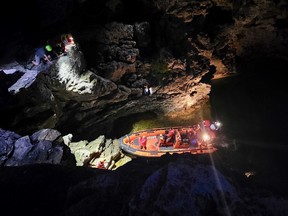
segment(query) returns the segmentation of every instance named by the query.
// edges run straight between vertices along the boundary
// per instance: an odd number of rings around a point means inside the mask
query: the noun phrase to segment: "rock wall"
[[[142,112],[151,112],[170,118],[188,115],[209,99],[210,87],[210,79],[238,73],[238,68],[262,56],[287,59],[287,14],[285,9],[286,1],[269,1],[265,0],[249,1],[164,1],[160,0],[148,1],[137,0],[131,4],[125,1],[65,1],[66,15],[64,24],[63,18],[56,16],[47,23],[47,19],[51,16],[42,17],[39,27],[43,39],[47,29],[51,30],[47,37],[57,35],[59,31],[66,32],[68,25],[77,43],[68,50],[68,54],[56,60],[51,68],[38,68],[37,73],[26,69],[33,55],[27,47],[32,46],[24,39],[17,38],[14,48],[22,51],[9,58],[11,63],[0,66],[3,78],[1,81],[8,91],[3,88],[1,96],[3,105],[0,110],[5,118],[1,121],[0,126],[21,133],[31,133],[42,128],[56,128],[65,133],[81,134],[94,128],[95,137],[111,129],[113,122],[119,118]],[[152,86],[154,93],[148,97],[141,96],[145,85]],[[45,2],[51,14],[60,10],[52,2]],[[13,85],[17,76],[24,74],[20,85]],[[58,19],[63,28],[52,30]],[[26,76],[32,78],[32,82],[27,82]],[[15,70],[15,74],[6,74],[10,71]]]

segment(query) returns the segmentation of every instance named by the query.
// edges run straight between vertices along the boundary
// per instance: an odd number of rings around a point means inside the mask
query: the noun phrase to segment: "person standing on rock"
[[[33,64],[37,66],[38,65],[41,63],[41,60],[45,60],[43,61],[51,63],[50,58],[46,53],[45,48],[43,47],[39,47],[35,49],[35,58],[32,62]]]
[[[144,87],[144,95],[150,95],[150,91],[148,86],[146,84]]]

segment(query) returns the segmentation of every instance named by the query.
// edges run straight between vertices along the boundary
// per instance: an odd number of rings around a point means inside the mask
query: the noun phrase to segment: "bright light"
[[[203,141],[207,141],[210,140],[210,136],[209,135],[205,133],[204,135],[203,133]]]
[[[221,126],[221,123],[217,121],[215,123],[218,128]]]
[[[73,43],[74,43],[74,39],[71,35],[71,37],[69,37],[70,42]]]
[[[221,127],[221,123],[217,121],[215,121],[213,125],[212,123],[210,127],[212,130],[217,130]]]

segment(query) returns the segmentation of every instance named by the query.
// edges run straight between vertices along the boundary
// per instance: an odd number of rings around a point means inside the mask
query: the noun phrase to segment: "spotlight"
[[[205,141],[205,142],[210,140],[210,136],[209,135],[205,133],[204,135],[203,133],[203,141]]]

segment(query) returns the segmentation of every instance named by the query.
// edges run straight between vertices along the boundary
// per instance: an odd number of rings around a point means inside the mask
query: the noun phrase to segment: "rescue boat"
[[[214,141],[216,140],[217,134],[220,127],[220,122],[215,122],[211,123],[210,120],[204,120],[203,122],[190,126],[170,127],[156,128],[139,131],[130,133],[123,136],[119,138],[120,144],[120,148],[123,152],[133,156],[146,157],[159,157],[167,153],[173,154],[175,153],[179,154],[184,153],[199,154],[203,154],[212,153],[218,149],[214,145]]]

